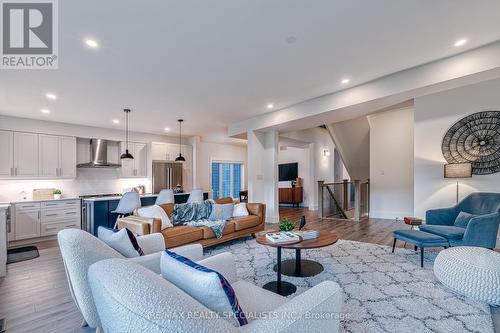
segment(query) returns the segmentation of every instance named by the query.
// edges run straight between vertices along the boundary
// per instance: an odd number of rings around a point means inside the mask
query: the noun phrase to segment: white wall
[[[490,110],[500,110],[500,79],[486,82],[415,99],[415,213],[420,216],[424,216],[426,209],[455,205],[456,187],[456,180],[443,178],[443,167],[445,160],[441,151],[442,140],[445,133],[455,122],[468,115],[476,112]],[[460,198],[474,191],[486,191],[499,192],[500,186],[500,173],[490,175],[474,176],[469,179],[460,180]]]
[[[28,198],[32,198],[32,189],[37,188],[58,188],[62,190],[64,197],[73,197],[85,194],[108,193],[120,193],[124,190],[140,184],[145,185],[147,191],[151,191],[151,180],[152,176],[151,165],[151,148],[148,144],[148,178],[135,178],[125,179],[120,177],[118,169],[77,169],[77,175],[76,179],[60,180],[0,180],[0,201],[9,201],[22,199],[21,191],[26,192]],[[100,138],[117,141],[124,141],[125,135],[122,124],[116,130],[46,121],[4,116],[0,115],[0,129],[58,135],[74,136],[85,138]],[[130,141],[149,143],[153,141],[176,143],[176,138],[146,133],[130,132]],[[183,139],[183,143],[187,143],[187,139]]]
[[[210,173],[212,160],[221,160],[228,161],[243,162],[245,166],[244,169],[244,181],[243,188],[247,189],[247,146],[224,144],[205,142],[197,140],[199,141],[195,144],[196,156],[196,174],[195,187],[202,188],[210,193],[211,180]]]
[[[407,109],[393,110],[375,114],[368,116],[368,121],[370,125],[370,217],[393,219],[397,217],[413,216],[413,130],[414,112],[412,107]]]
[[[56,188],[61,189],[64,197],[78,197],[79,195],[103,193],[121,193],[125,190],[140,184],[146,185],[147,189],[151,190],[151,181],[147,178],[120,178],[117,169],[77,169],[77,176],[75,179],[53,180],[17,180],[13,181],[7,180],[0,180],[0,202],[9,201],[17,201],[23,199],[22,190],[26,193],[27,199],[31,199],[33,189],[40,188]]]
[[[298,177],[302,178],[303,182],[303,201],[301,204],[302,207],[309,207],[309,198],[311,194],[311,185],[310,156],[310,149],[306,148],[286,147],[286,150],[281,149],[279,150],[278,159],[279,164],[293,163],[298,162]],[[291,188],[291,181],[283,181],[279,183],[279,188]]]
[[[318,210],[317,187],[317,181],[322,180],[326,182],[335,182],[334,167],[334,152],[335,146],[327,130],[322,128],[318,127],[300,131],[279,134],[281,136],[310,143],[309,150],[309,162],[311,174],[309,178],[312,180],[310,184],[310,192],[308,205],[310,210]],[[326,148],[331,153],[326,157],[323,156],[323,152]]]
[[[415,187],[415,215],[424,216],[427,209],[451,206],[456,202],[456,180],[443,178],[443,167],[445,160],[441,151],[442,140],[445,133],[455,122],[468,115],[479,111],[500,110],[500,79],[477,84],[415,99],[415,171],[414,175]],[[472,192],[481,191],[500,192],[500,173],[490,175],[474,176],[470,178],[460,180],[460,199]],[[500,236],[496,245],[500,247]]]

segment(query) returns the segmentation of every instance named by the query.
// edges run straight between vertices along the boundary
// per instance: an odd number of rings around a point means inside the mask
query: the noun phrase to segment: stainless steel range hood
[[[79,168],[117,168],[121,167],[121,164],[112,163],[108,163],[108,141],[103,139],[90,139],[90,162],[81,163],[76,166]]]

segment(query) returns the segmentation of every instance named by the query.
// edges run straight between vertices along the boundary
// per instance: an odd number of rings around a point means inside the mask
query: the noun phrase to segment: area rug
[[[349,332],[494,332],[489,305],[454,294],[439,283],[433,275],[432,266],[437,253],[429,252],[425,255],[424,268],[420,268],[420,253],[412,250],[397,248],[395,254],[391,253],[391,248],[386,246],[345,240],[339,240],[336,244],[320,249],[304,250],[301,258],[315,260],[324,265],[324,271],[316,276],[304,278],[283,276],[283,280],[297,285],[297,293],[288,297],[292,297],[326,280],[338,282],[344,292],[344,302],[343,311],[347,319],[341,323],[341,331]],[[232,252],[236,259],[237,273],[240,278],[261,286],[276,279],[276,273],[272,270],[276,262],[276,249],[260,245],[252,238],[227,243],[206,250],[206,254],[211,255],[226,251]],[[295,250],[283,250],[283,259],[294,258]]]
[[[7,264],[11,264],[14,263],[33,259],[39,257],[39,253],[37,247],[35,246],[25,246],[27,247],[23,247],[11,249],[10,248],[7,252]]]

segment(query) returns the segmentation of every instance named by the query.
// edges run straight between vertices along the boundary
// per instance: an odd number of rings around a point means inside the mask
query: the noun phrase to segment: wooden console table
[[[303,199],[303,188],[301,187],[293,187],[289,188],[279,188],[279,203],[296,205],[298,208]]]

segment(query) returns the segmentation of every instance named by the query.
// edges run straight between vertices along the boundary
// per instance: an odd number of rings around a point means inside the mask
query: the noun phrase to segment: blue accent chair
[[[495,247],[500,221],[500,193],[492,193],[479,192],[471,194],[465,198],[454,207],[430,210],[426,212],[426,223],[420,227],[421,231],[431,233],[448,239],[451,246],[472,246],[488,248],[493,248]],[[478,216],[471,218],[465,227],[455,225],[455,221],[460,212],[464,212]]]

